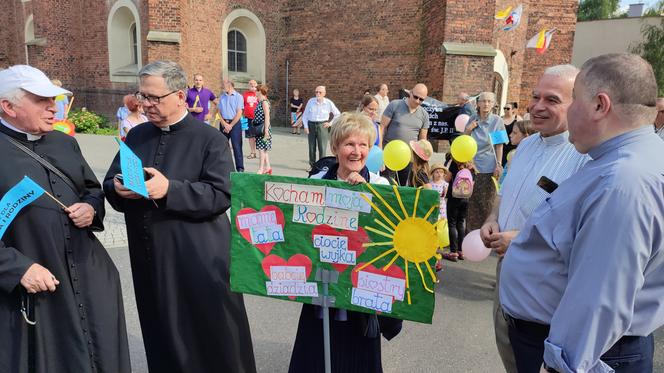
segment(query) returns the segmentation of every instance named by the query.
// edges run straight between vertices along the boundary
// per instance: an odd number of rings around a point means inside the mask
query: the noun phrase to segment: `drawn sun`
[[[409,262],[414,263],[420,275],[424,288],[429,292],[435,292],[427,286],[424,273],[420,265],[423,264],[429,272],[433,283],[438,282],[435,273],[427,261],[434,257],[440,257],[437,253],[438,245],[438,239],[436,229],[438,223],[432,224],[427,220],[433,211],[439,207],[436,205],[432,206],[423,218],[416,215],[421,189],[417,189],[413,207],[412,214],[408,214],[397,188],[393,185],[393,190],[401,208],[403,216],[399,215],[371,185],[367,183],[366,185],[369,189],[381,202],[385,207],[396,219],[396,223],[387,216],[385,212],[365,196],[361,195],[384,220],[374,219],[374,222],[383,229],[379,229],[369,226],[363,228],[368,231],[391,239],[391,241],[364,243],[363,247],[380,246],[391,246],[391,248],[385,251],[370,261],[355,269],[355,271],[359,271],[384,257],[394,254],[392,258],[381,270],[385,271],[391,267],[400,256],[404,261],[408,304],[411,304],[409,277]]]

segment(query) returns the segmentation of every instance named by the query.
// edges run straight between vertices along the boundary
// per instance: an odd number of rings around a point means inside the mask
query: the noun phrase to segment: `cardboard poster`
[[[329,295],[335,297],[335,308],[372,313],[431,324],[434,306],[435,266],[437,242],[435,227],[438,217],[439,196],[435,191],[387,185],[366,184],[354,186],[340,181],[309,179],[242,173],[232,173],[232,198],[231,287],[233,291],[305,303],[313,303],[324,294],[322,284],[315,279],[317,268],[339,272],[338,282],[329,285]]]

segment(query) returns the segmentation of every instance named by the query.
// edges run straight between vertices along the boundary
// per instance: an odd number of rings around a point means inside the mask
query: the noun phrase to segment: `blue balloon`
[[[380,169],[382,168],[384,163],[383,158],[383,150],[377,146],[374,145],[371,149],[367,156],[366,165],[370,172],[375,173],[379,173]]]

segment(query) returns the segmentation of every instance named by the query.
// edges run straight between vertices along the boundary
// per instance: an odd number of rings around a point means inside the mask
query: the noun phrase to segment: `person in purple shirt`
[[[209,102],[213,102],[216,107],[217,103],[217,99],[213,92],[203,86],[204,81],[202,74],[194,74],[194,86],[188,89],[186,101],[188,107],[188,111],[197,119],[201,121],[208,122],[210,121]]]

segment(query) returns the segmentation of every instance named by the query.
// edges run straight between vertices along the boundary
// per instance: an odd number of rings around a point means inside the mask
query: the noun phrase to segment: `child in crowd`
[[[462,244],[466,231],[466,220],[468,208],[468,202],[469,198],[460,198],[454,196],[452,187],[448,187],[446,195],[447,199],[447,207],[446,211],[448,222],[450,241],[450,252],[443,253],[443,258],[455,262],[458,260],[464,260],[462,249]],[[446,164],[449,171],[449,179],[452,186],[457,182],[457,177],[460,171],[465,169],[469,170],[471,174],[475,173],[474,165],[472,161],[461,163],[452,159],[451,154],[446,154]],[[472,194],[472,180],[470,180],[470,188]]]
[[[501,174],[500,185],[504,180],[506,175],[510,167],[512,157],[516,151],[518,146],[522,140],[536,132],[532,129],[532,125],[530,120],[520,120],[515,122],[512,131],[510,135],[510,142],[513,147],[506,156],[507,163],[506,164],[502,176]]]
[[[446,195],[450,180],[449,171],[443,164],[438,163],[431,165],[431,176],[432,180],[431,183],[432,189],[437,191],[440,195],[439,214],[439,220],[447,219],[446,209],[447,201]],[[438,260],[435,267],[437,272],[442,270],[442,264]],[[441,247],[441,252],[445,248]]]
[[[433,153],[433,149],[431,143],[426,140],[420,140],[418,141],[410,141],[410,145],[412,152],[412,159],[411,168],[408,177],[407,186],[416,187],[423,187],[426,189],[431,189],[430,179],[430,171],[428,162]]]

